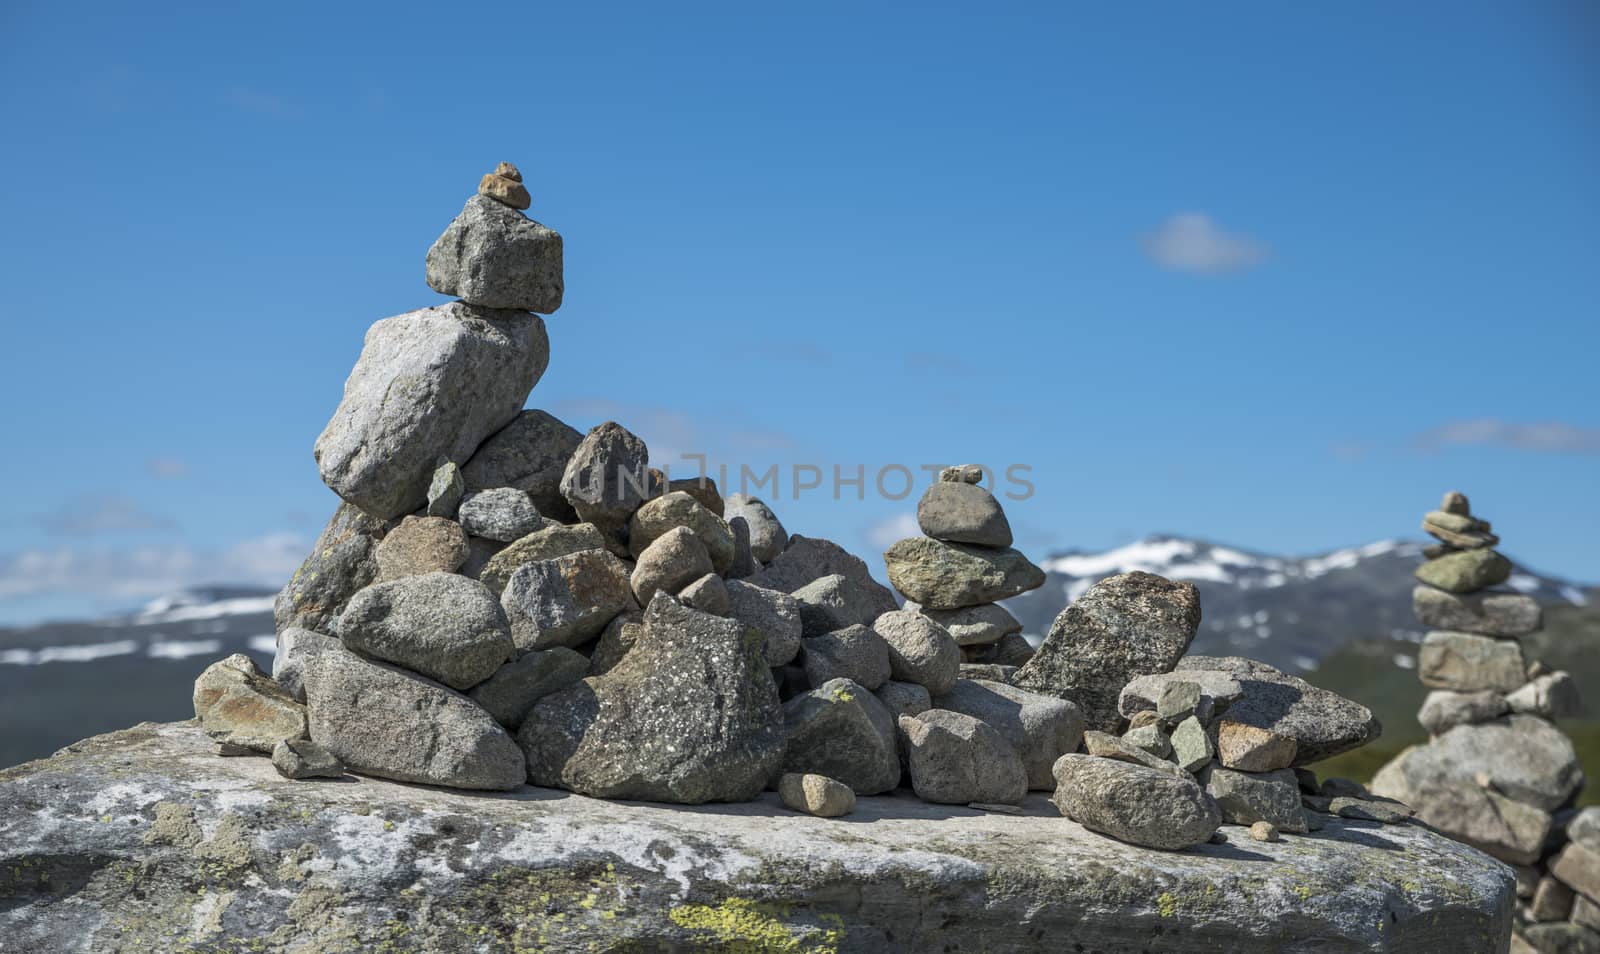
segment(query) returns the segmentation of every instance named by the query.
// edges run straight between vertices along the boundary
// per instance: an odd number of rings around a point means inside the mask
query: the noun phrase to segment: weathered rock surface
[[[1507,705],[1512,712],[1537,716],[1552,720],[1570,717],[1578,714],[1581,708],[1581,700],[1575,683],[1568,672],[1558,671],[1534,679],[1506,697]]]
[[[1037,952],[1044,938],[1068,938],[1105,954],[1194,952],[1329,954],[1372,951],[1483,954],[1505,950],[1514,897],[1508,868],[1417,826],[1386,828],[1331,818],[1318,837],[1247,846],[1202,844],[1176,854],[1106,840],[1061,817],[1043,798],[1030,797],[1022,815],[989,814],[898,797],[861,799],[846,823],[790,812],[773,792],[752,803],[687,809],[604,801],[529,787],[495,798],[360,778],[322,785],[281,779],[265,759],[218,759],[193,725],[146,725],[79,743],[48,759],[0,772],[0,937],[19,950],[68,954],[169,951],[181,945],[227,947],[229,938],[257,938],[268,950],[481,952],[487,950],[654,950],[821,949],[846,954],[1019,954]]]
[[[1507,694],[1523,684],[1528,676],[1520,644],[1515,641],[1462,633],[1436,631],[1428,633],[1418,654],[1418,670],[1420,681],[1429,688],[1468,692],[1488,690]]]
[[[274,601],[274,627],[279,632],[294,627],[331,634],[336,632],[337,620],[350,597],[376,579],[378,571],[374,550],[386,532],[387,522],[370,516],[352,504],[341,502],[307,557]]]
[[[1419,621],[1427,628],[1501,637],[1519,637],[1536,631],[1542,626],[1542,609],[1534,598],[1522,594],[1491,592],[1458,595],[1427,585],[1417,585],[1413,591],[1413,610]]]
[[[781,777],[778,788],[780,797],[786,807],[822,818],[840,817],[854,810],[857,797],[849,787],[835,780],[821,775],[788,773]]]
[[[1139,676],[1170,672],[1187,650],[1201,619],[1200,595],[1192,583],[1170,581],[1153,574],[1134,572],[1110,577],[1095,584],[1059,614],[1036,654],[1014,677],[1015,686],[1072,700],[1082,709],[1088,727],[1114,733],[1119,723],[1118,700],[1124,687]]]
[[[561,306],[564,290],[562,236],[512,207],[486,195],[473,196],[426,254],[426,280],[433,290],[485,308],[506,309],[551,314]]]
[[[1124,842],[1149,848],[1175,850],[1206,843],[1223,821],[1217,805],[1193,779],[1124,761],[1079,754],[1064,754],[1054,766],[1056,786],[1052,799],[1064,815],[1092,830]]]
[[[788,541],[788,533],[768,505],[761,499],[740,493],[725,497],[722,515],[730,524],[736,519],[743,519],[748,530],[752,556],[763,564],[772,562],[784,549]]]
[[[1383,726],[1366,707],[1260,662],[1242,657],[1188,656],[1179,662],[1177,671],[1186,678],[1203,678],[1206,671],[1223,672],[1237,680],[1245,692],[1243,698],[1229,706],[1217,719],[1218,724],[1232,722],[1263,729],[1296,742],[1295,765],[1306,765],[1361,746],[1379,737]]]
[[[792,661],[799,652],[802,635],[802,624],[798,602],[791,596],[751,584],[741,580],[727,580],[724,585],[729,598],[731,615],[763,640],[765,658],[769,667],[782,666]]]
[[[833,574],[841,575],[852,581],[861,591],[870,595],[874,617],[899,608],[892,592],[873,579],[866,565],[862,560],[831,541],[795,535],[765,569],[746,579],[748,583],[790,594],[814,580]]]
[[[1020,552],[1010,548],[996,549],[916,537],[898,541],[883,554],[891,584],[909,599],[929,608],[951,610],[991,603],[1018,595],[1041,586],[1045,579],[1044,573]]]
[[[588,674],[590,660],[567,646],[554,648],[527,652],[502,666],[491,676],[468,693],[469,697],[488,712],[501,725],[511,731],[518,729],[531,708],[539,699],[575,684]]]
[[[990,645],[998,642],[1008,636],[1022,634],[1022,624],[1003,607],[997,604],[990,604],[953,610],[939,610],[927,608],[912,601],[906,604],[905,610],[923,615],[946,629],[962,647]]]
[[[1512,568],[1511,562],[1495,551],[1488,549],[1474,549],[1449,553],[1428,560],[1416,570],[1415,575],[1419,581],[1452,593],[1467,593],[1504,583],[1509,578]]]
[[[987,490],[974,484],[958,481],[940,481],[932,484],[920,499],[917,508],[917,520],[923,533],[936,540],[1008,549],[1014,541],[1008,520],[996,498]]]
[[[1200,699],[1196,712],[1208,716],[1201,721],[1209,721],[1209,716],[1221,713],[1244,696],[1243,686],[1230,673],[1214,670],[1188,670],[1139,676],[1128,683],[1119,695],[1118,710],[1124,716],[1131,719],[1139,712],[1156,710],[1160,700],[1171,684],[1192,683],[1200,688]]]
[[[893,790],[901,778],[901,765],[897,749],[897,728],[887,708],[863,686],[848,679],[835,679],[783,703],[783,717],[786,739],[783,770],[788,773],[825,775],[846,785],[859,795],[873,795]]]
[[[1084,732],[1084,747],[1087,754],[1097,757],[1127,762],[1182,777],[1183,771],[1171,761],[1158,756],[1145,749],[1116,736],[1095,730]]]
[[[194,713],[209,736],[217,743],[245,748],[269,755],[280,740],[305,737],[306,731],[306,710],[275,682],[249,657],[243,654],[234,654],[211,665],[196,679],[193,695]]]
[[[1436,790],[1478,785],[1473,776],[1483,772],[1494,791],[1549,812],[1561,808],[1582,785],[1585,778],[1571,741],[1554,725],[1532,716],[1513,715],[1486,723],[1457,726],[1437,738],[1429,745],[1410,748],[1373,778],[1372,792],[1399,800],[1417,809],[1432,824],[1427,803]]]
[[[706,549],[697,536],[686,527],[676,527],[656,538],[641,554],[630,576],[631,589],[639,605],[647,605],[658,591],[674,594],[698,578],[713,572],[713,565]]]
[[[377,580],[383,582],[430,573],[455,573],[468,557],[468,541],[462,527],[452,520],[439,517],[407,516],[378,543],[374,553],[379,570]]]
[[[841,574],[829,574],[812,581],[791,594],[798,603],[805,636],[816,636],[855,625],[871,625],[878,616],[874,595]]]
[[[361,355],[345,384],[343,398],[314,447],[322,479],[340,496],[378,519],[394,518],[423,507],[438,459],[467,460],[485,439],[514,419],[548,365],[548,338],[541,318],[526,313],[480,309],[457,302],[384,319],[369,328]]]
[[[336,637],[300,628],[288,628],[277,633],[272,677],[295,701],[303,703],[305,699],[303,677],[308,661],[318,653],[330,647],[341,646],[340,640]]]
[[[510,544],[493,556],[479,573],[478,579],[495,592],[502,592],[517,569],[526,564],[553,559],[586,550],[605,548],[606,540],[599,529],[590,524],[581,523],[572,526],[558,525],[548,526]]]
[[[883,638],[871,628],[861,625],[853,625],[845,628],[802,640],[803,664],[808,682],[814,689],[836,679],[852,680],[869,691],[877,689],[891,677],[891,667],[889,649]]]
[[[561,492],[560,483],[568,461],[583,439],[581,433],[543,410],[524,410],[509,423],[487,439],[461,470],[468,491],[507,487],[526,491],[541,515],[566,523],[576,519],[576,514]]]
[[[926,616],[904,610],[879,615],[871,627],[887,642],[891,679],[923,685],[933,695],[943,694],[953,686],[961,660],[960,647],[949,633]],[[999,799],[968,799],[983,801],[1004,801]]]
[[[778,695],[757,640],[750,638],[742,624],[687,608],[664,593],[650,603],[635,645],[611,670],[539,700],[528,714],[516,738],[527,755],[530,781],[598,796],[695,804],[714,801],[742,801],[755,797],[776,774],[784,754],[784,733]]]
[[[544,527],[545,521],[526,492],[511,486],[470,492],[462,501],[458,513],[458,521],[465,532],[473,536],[509,544]]]
[[[465,690],[490,677],[513,653],[512,635],[498,601],[482,583],[449,573],[430,573],[373,585],[354,596],[340,621],[340,638],[346,648],[407,668],[458,690]]]
[[[1017,752],[995,729],[971,716],[947,710],[930,709],[916,715],[900,716],[899,728],[907,740],[909,768],[914,790],[925,801],[949,804],[985,803],[1020,804],[1028,792],[1028,776]]]
[[[734,536],[727,523],[686,492],[679,491],[649,500],[639,507],[630,518],[628,542],[630,552],[636,560],[653,541],[674,528],[683,527],[689,529],[704,547],[711,559],[713,571],[720,574],[730,568],[734,555]]]
[[[583,521],[593,524],[613,542],[618,542],[630,516],[644,501],[652,485],[648,469],[648,448],[642,440],[615,422],[607,421],[593,428],[582,440],[569,459],[559,485],[561,493]]]
[[[1307,829],[1302,809],[1299,789],[1294,773],[1286,768],[1258,774],[1215,766],[1202,773],[1200,780],[1209,796],[1217,803],[1224,821],[1233,824],[1250,825],[1263,821],[1269,822],[1281,831],[1304,833]]]
[[[677,595],[680,601],[689,607],[718,616],[731,617],[731,600],[724,581],[714,573],[709,573],[692,582],[681,590]]]
[[[344,773],[344,767],[333,755],[320,745],[307,739],[299,738],[279,741],[271,753],[272,765],[286,779],[299,780],[314,778],[341,778]]]
[[[451,520],[455,518],[466,489],[458,464],[445,460],[438,464],[430,480],[425,511],[426,516],[441,517]]]
[[[523,651],[561,646],[576,646],[601,632],[611,620],[634,605],[626,565],[608,550],[588,549],[542,561],[523,564],[511,576],[500,599],[517,649]]]
[[[1027,770],[1030,788],[1049,791],[1056,782],[1051,769],[1059,757],[1076,749],[1083,736],[1085,725],[1081,711],[1071,702],[996,682],[958,678],[949,691],[934,698],[936,707],[973,716],[995,728],[1019,753]]]
[[[323,652],[306,675],[311,740],[319,743],[354,772],[408,782],[468,789],[511,790],[527,780],[523,757],[514,740],[490,715],[467,697],[439,683],[388,665],[366,660],[344,649]]]

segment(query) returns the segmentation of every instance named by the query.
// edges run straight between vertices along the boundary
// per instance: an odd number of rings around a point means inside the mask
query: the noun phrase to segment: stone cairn
[[[926,801],[1014,812],[1030,790],[1051,792],[1060,811],[1093,830],[1150,848],[1179,849],[1211,840],[1223,822],[1250,826],[1258,839],[1318,827],[1314,810],[1396,822],[1408,813],[1347,783],[1321,785],[1299,766],[1370,741],[1379,729],[1368,710],[1247,658],[1184,657],[1201,619],[1195,587],[1139,572],[1103,580],[1063,612],[1036,652],[999,602],[1042,585],[1045,574],[1015,548],[1006,516],[974,464],[945,469],[917,506],[923,537],[899,541],[885,555],[890,581],[911,600],[903,609],[860,560],[830,541],[789,534],[765,501],[651,470],[645,442],[613,421],[581,434],[545,411],[522,409],[549,362],[544,319],[562,304],[562,237],[521,213],[531,201],[517,168],[502,163],[427,253],[428,285],[456,300],[375,323],[314,452],[321,476],[343,501],[276,603],[277,653],[270,677],[242,654],[217,662],[196,681],[195,715],[224,754],[268,753],[286,778],[360,774],[460,789],[510,790],[529,782],[591,796],[687,804],[749,800],[772,788],[789,808],[827,817],[850,813],[857,799],[907,787]]]
[[[1569,674],[1526,659],[1521,640],[1542,628],[1542,610],[1532,597],[1494,588],[1510,579],[1513,565],[1493,548],[1500,542],[1489,522],[1472,516],[1467,496],[1453,491],[1423,521],[1422,528],[1439,542],[1425,550],[1426,561],[1417,571],[1412,607],[1428,631],[1418,655],[1419,678],[1431,690],[1417,717],[1432,739],[1407,749],[1375,775],[1372,790],[1413,805],[1422,821],[1515,867],[1521,916],[1516,944],[1537,952],[1600,951],[1600,809],[1571,809],[1586,782],[1573,745],[1552,720],[1578,713],[1578,691]]]

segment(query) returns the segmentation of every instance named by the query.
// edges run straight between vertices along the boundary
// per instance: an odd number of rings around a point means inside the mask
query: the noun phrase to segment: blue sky
[[[1160,530],[1291,554],[1408,535],[1445,488],[1463,488],[1503,534],[1507,553],[1539,570],[1599,582],[1600,390],[1597,375],[1600,51],[1594,7],[1582,3],[1260,4],[808,4],[785,12],[750,4],[550,5],[449,10],[434,4],[110,5],[17,3],[0,12],[0,101],[9,145],[0,153],[0,269],[7,291],[0,442],[7,450],[0,506],[0,622],[123,606],[183,583],[222,578],[276,583],[291,571],[336,503],[319,481],[310,451],[372,320],[443,301],[422,280],[425,251],[496,160],[518,162],[535,199],[531,214],[566,236],[567,298],[549,322],[552,367],[529,400],[582,428],[614,416],[666,455],[699,451],[736,464],[864,468],[972,461],[1031,467],[1034,496],[1008,505],[1025,552],[1108,547]],[[873,563],[915,502],[789,491],[770,502],[792,531],[837,538]]]

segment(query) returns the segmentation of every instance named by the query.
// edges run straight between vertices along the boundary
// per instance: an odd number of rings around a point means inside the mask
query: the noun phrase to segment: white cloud
[[[1557,453],[1600,454],[1600,429],[1581,427],[1554,421],[1528,424],[1513,423],[1494,418],[1479,418],[1451,422],[1419,435],[1415,443],[1424,450],[1435,451],[1450,445],[1488,445]]]
[[[1269,252],[1265,245],[1247,237],[1224,231],[1205,214],[1189,212],[1175,215],[1165,221],[1154,231],[1142,237],[1141,242],[1147,255],[1159,265],[1170,270],[1206,275],[1213,275],[1245,270],[1262,263]]]
[[[177,525],[170,517],[145,510],[130,498],[116,494],[102,494],[78,497],[68,501],[53,510],[35,515],[32,521],[52,533],[69,536],[89,536],[110,532],[165,530],[174,529]]]
[[[74,593],[101,599],[122,600],[159,596],[206,583],[229,583],[281,586],[309,552],[309,540],[293,533],[273,533],[239,542],[223,550],[202,550],[179,544],[123,548],[81,548],[61,547],[0,554],[0,600],[13,600],[53,593]]]
[[[902,513],[894,517],[877,521],[865,527],[865,537],[874,547],[887,548],[901,539],[922,535],[915,515],[908,513]]]

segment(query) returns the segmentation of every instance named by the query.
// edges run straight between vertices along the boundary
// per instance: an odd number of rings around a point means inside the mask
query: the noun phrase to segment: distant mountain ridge
[[[1276,556],[1180,536],[1158,535],[1104,552],[1065,551],[1037,561],[1047,574],[1045,586],[1006,603],[1030,633],[1044,634],[1062,608],[1106,576],[1138,570],[1195,583],[1201,593],[1203,620],[1191,653],[1246,655],[1292,671],[1310,669],[1351,640],[1377,638],[1416,641],[1422,636],[1411,611],[1412,573],[1422,559],[1422,542],[1391,539],[1306,557]],[[1503,588],[1531,595],[1545,605],[1586,605],[1593,596],[1585,587],[1519,567]]]

